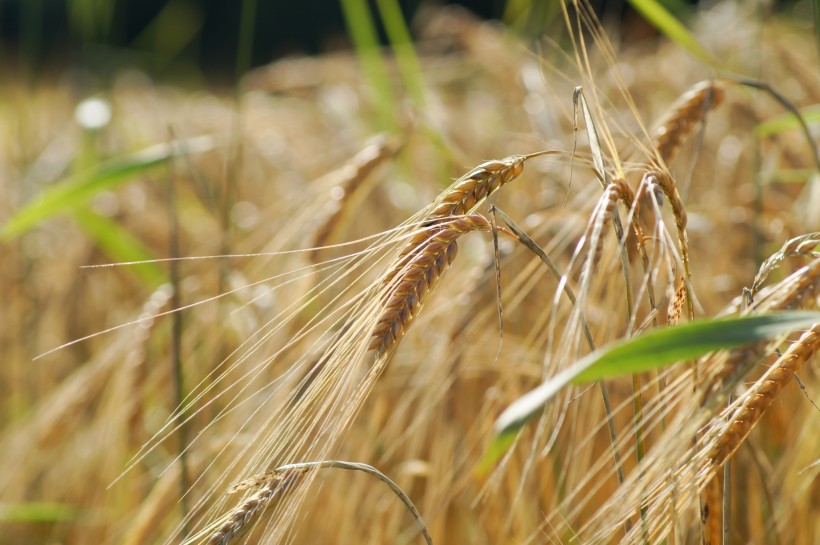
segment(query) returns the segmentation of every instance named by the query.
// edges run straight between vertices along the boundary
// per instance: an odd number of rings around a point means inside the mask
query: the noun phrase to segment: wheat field
[[[664,37],[634,39],[598,22],[585,5],[566,5],[553,34],[529,39],[499,24],[479,21],[461,8],[428,8],[415,22],[414,77],[389,49],[382,56],[389,93],[374,86],[364,59],[350,52],[282,60],[248,73],[234,92],[166,86],[137,71],[123,71],[105,92],[91,97],[67,81],[3,85],[0,208],[2,247],[0,478],[0,544],[354,543],[369,544],[692,543],[820,544],[820,332],[817,324],[766,340],[710,353],[678,364],[561,389],[517,434],[493,463],[485,463],[502,415],[515,400],[600,347],[698,319],[820,308],[820,183],[816,150],[820,63],[812,29],[789,15],[765,16],[752,3],[724,2],[698,12],[688,28],[721,70]],[[77,113],[92,98],[111,114],[98,125]],[[787,109],[792,105],[804,113],[808,136]],[[774,94],[744,80],[766,82]]]

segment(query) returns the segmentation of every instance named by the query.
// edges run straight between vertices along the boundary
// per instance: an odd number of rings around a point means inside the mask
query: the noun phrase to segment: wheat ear
[[[424,228],[413,236],[386,278],[389,288],[385,306],[374,330],[369,348],[377,350],[380,355],[386,352],[402,338],[419,312],[424,301],[455,258],[458,250],[457,239],[464,234],[477,230],[489,231],[491,226],[488,220],[479,214],[444,218]]]
[[[748,313],[760,314],[780,311],[795,307],[801,302],[813,296],[820,287],[820,257],[809,263],[776,285],[765,289],[749,308]],[[731,350],[719,359],[714,360],[714,365],[709,366],[710,370],[704,381],[702,404],[720,403],[724,401],[729,391],[746,375],[764,350],[767,343],[760,342]],[[737,307],[731,306],[728,310],[735,312]]]
[[[720,81],[704,81],[698,83],[678,98],[669,111],[662,119],[652,135],[653,144],[664,163],[668,164],[673,161],[688,136],[696,125],[702,121],[709,110],[721,104],[725,95],[725,83]]]
[[[407,330],[419,311],[423,302],[438,280],[454,260],[458,249],[456,239],[464,233],[475,230],[490,230],[492,225],[481,215],[464,215],[472,211],[493,192],[515,179],[523,172],[525,161],[531,158],[560,152],[543,151],[525,155],[513,155],[503,159],[485,162],[470,171],[441,193],[424,216],[426,227],[414,235],[402,250],[385,278],[385,283],[392,284],[384,309],[373,332],[369,349],[376,349],[380,356],[394,346]]]
[[[262,488],[228,514],[228,518],[207,541],[207,545],[226,545],[250,526],[254,518],[270,505],[272,501],[288,492],[302,476],[305,469],[284,471],[280,473],[269,474],[269,478]]]
[[[676,183],[668,172],[651,169],[644,174],[641,185],[645,184],[650,191],[659,188],[669,201],[675,221],[685,275],[687,312],[689,320],[694,319],[694,309],[689,284],[691,276],[689,263],[688,246],[688,239],[686,229],[688,217]]]
[[[728,428],[720,437],[710,454],[713,465],[718,467],[724,464],[740,446],[782,389],[794,375],[802,364],[811,358],[820,347],[820,324],[816,324],[799,338],[799,340],[780,356],[773,366],[757,382],[748,395],[747,400],[735,413]]]
[[[763,262],[754,280],[751,290],[751,295],[754,296],[762,287],[771,272],[778,268],[784,259],[791,257],[801,256],[806,257],[820,257],[820,253],[814,250],[820,243],[820,232],[814,232],[799,236],[791,239],[784,244],[779,251],[772,255]]]
[[[503,159],[488,161],[474,168],[443,192],[433,204],[433,207],[427,218],[437,218],[470,213],[485,199],[499,188],[517,178],[523,171],[526,160],[534,157],[551,154],[562,153],[553,151],[544,151],[525,155],[513,155]]]

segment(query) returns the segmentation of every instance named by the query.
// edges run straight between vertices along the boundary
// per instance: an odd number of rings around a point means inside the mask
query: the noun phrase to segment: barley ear
[[[487,219],[480,215],[456,216],[433,223],[415,235],[386,276],[388,290],[382,312],[373,331],[369,349],[377,350],[379,356],[385,354],[399,342],[419,313],[423,304],[440,279],[454,261],[458,251],[457,239],[464,234],[476,230],[490,231],[491,226]]]
[[[276,499],[281,497],[289,491],[301,478],[305,470],[289,470],[273,474],[268,482],[264,484],[262,488],[227,515],[227,519],[210,537],[207,542],[208,545],[226,545],[250,528],[255,519]]]
[[[725,94],[725,83],[718,81],[704,81],[697,84],[680,96],[660,122],[652,135],[652,141],[658,155],[665,164],[670,164],[676,157],[680,149],[696,125],[703,121],[709,111],[723,102]]]
[[[709,456],[713,465],[719,467],[726,463],[746,438],[782,389],[791,379],[803,363],[809,360],[820,348],[820,324],[816,324],[805,333],[780,356],[772,367],[761,377],[744,397],[746,401],[735,411],[728,428],[719,438]]]

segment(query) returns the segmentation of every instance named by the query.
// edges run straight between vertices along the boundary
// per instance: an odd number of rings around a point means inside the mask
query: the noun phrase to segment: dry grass
[[[241,105],[217,94],[185,92],[152,84],[139,74],[123,74],[106,94],[115,112],[111,125],[90,136],[70,119],[76,99],[58,84],[30,91],[11,85],[3,87],[1,175],[0,207],[4,220],[90,150],[104,158],[169,140],[168,126],[178,138],[213,135],[216,149],[176,159],[171,170],[151,170],[96,197],[88,207],[129,230],[157,257],[168,255],[169,211],[178,217],[182,255],[219,257],[179,260],[185,402],[176,407],[167,310],[172,287],[147,284],[126,267],[79,269],[112,260],[70,216],[56,218],[4,246],[0,344],[6,364],[0,374],[3,431],[0,440],[0,543],[404,543],[421,539],[413,519],[381,488],[343,472],[302,474],[288,487],[274,468],[298,462],[343,459],[372,464],[396,482],[418,508],[435,543],[700,543],[699,493],[714,486],[716,468],[732,457],[732,542],[815,544],[819,531],[817,411],[791,377],[799,366],[806,395],[818,400],[817,331],[708,355],[691,365],[607,381],[611,410],[596,390],[573,386],[551,404],[489,476],[474,473],[500,411],[523,393],[597,347],[651,329],[695,317],[820,307],[816,225],[812,154],[796,129],[756,141],[755,124],[780,114],[778,105],[722,80],[671,43],[609,43],[600,27],[568,13],[569,30],[530,49],[501,29],[452,10],[431,11],[418,47],[428,107],[408,113],[399,148],[392,140],[369,141],[378,128],[354,58],[348,54],[280,62],[247,80]],[[789,67],[818,65],[810,31],[778,19],[755,20],[743,5],[726,1],[694,22],[699,40],[738,73],[759,73],[802,108],[819,100],[819,80]],[[500,300],[493,237],[460,235],[494,229],[484,206],[495,202],[555,264],[552,271],[525,246],[499,240]],[[9,508],[47,503],[76,509],[63,517],[11,518]],[[576,128],[572,96],[581,84],[598,143]],[[259,86],[281,83],[283,72],[300,77],[298,85],[261,91]],[[129,323],[37,359],[33,358],[61,344]],[[170,211],[165,184],[172,175],[178,204]],[[763,183],[787,173],[795,183]],[[235,187],[222,189],[234,167]],[[763,39],[744,29],[764,27]]]

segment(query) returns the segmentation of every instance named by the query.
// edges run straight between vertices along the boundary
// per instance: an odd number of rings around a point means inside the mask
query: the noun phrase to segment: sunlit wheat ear
[[[753,370],[759,366],[761,356],[774,352],[781,340],[775,340],[722,351],[700,358],[698,365],[704,372],[698,395],[692,396],[689,373],[683,374],[668,385],[669,401],[678,404],[677,410],[668,413],[671,419],[659,439],[641,462],[642,470],[632,471],[625,482],[588,523],[589,533],[581,529],[581,535],[590,535],[583,543],[611,543],[612,528],[633,516],[636,506],[644,506],[647,498],[653,498],[648,505],[645,522],[649,529],[649,540],[644,536],[640,526],[634,527],[621,542],[633,544],[660,543],[673,527],[682,523],[676,514],[677,509],[691,510],[698,503],[698,495],[710,485],[716,469],[712,456],[722,436],[732,423],[726,419],[734,414],[723,409],[730,396]],[[820,257],[777,284],[763,289],[747,312],[766,313],[800,306],[816,308],[818,304],[817,294],[820,289]],[[710,514],[706,520],[708,537],[720,533],[713,524],[714,517]],[[708,500],[714,515],[719,513],[719,499]],[[747,400],[742,394],[733,407],[741,407]],[[726,309],[728,313],[735,314],[738,308],[735,304]],[[672,512],[668,507],[673,501],[678,507]],[[675,478],[670,482],[670,472]]]
[[[261,489],[243,502],[226,516],[227,520],[210,537],[207,541],[208,545],[226,545],[243,533],[266,508],[270,506],[273,501],[282,497],[300,480],[305,470],[290,470],[279,473],[267,474]]]
[[[390,285],[384,309],[373,332],[369,348],[381,355],[393,348],[406,332],[417,315],[424,301],[441,276],[449,267],[455,258],[458,250],[456,239],[465,233],[476,230],[491,230],[491,225],[482,215],[461,216],[472,211],[490,195],[519,176],[523,171],[525,162],[531,158],[561,152],[543,151],[525,155],[513,155],[501,160],[488,161],[474,168],[441,193],[437,199],[420,217],[433,223],[412,236],[385,277],[385,283]]]
[[[816,257],[808,264],[798,270],[775,286],[762,290],[748,311],[757,313],[770,312],[794,308],[810,298],[816,296],[820,283],[820,257]]]
[[[747,312],[757,314],[787,310],[795,307],[815,296],[820,288],[820,258],[817,258],[776,285],[765,289],[749,308]],[[761,355],[766,343],[756,343],[751,345],[730,351],[720,360],[712,358],[713,363],[708,370],[701,388],[703,393],[702,404],[719,402],[723,401],[731,387],[741,381],[756,362],[755,356]],[[731,305],[728,310],[736,313],[737,305]],[[817,302],[811,302],[808,306],[817,306]]]
[[[645,185],[650,192],[658,189],[665,195],[670,204],[676,225],[680,249],[681,258],[685,273],[688,317],[691,321],[694,317],[694,308],[693,299],[689,285],[690,271],[688,245],[688,238],[686,230],[688,219],[686,211],[675,182],[669,173],[653,169],[645,172],[640,185]]]
[[[611,219],[618,202],[623,201],[627,208],[631,207],[634,197],[632,190],[622,178],[616,178],[605,187],[594,212],[590,227],[582,240],[590,245],[590,253],[585,265],[581,282],[582,286],[588,284],[592,269],[600,260],[603,242],[603,232]]]
[[[498,189],[520,176],[523,171],[526,160],[538,156],[559,153],[551,151],[544,151],[526,155],[513,155],[501,160],[488,161],[476,167],[458,180],[441,194],[433,205],[428,217],[432,218],[466,214],[472,212],[481,202]]]
[[[820,254],[816,249],[820,243],[820,232],[814,232],[793,238],[786,242],[779,250],[764,261],[755,277],[751,290],[751,295],[754,296],[762,287],[771,272],[778,268],[783,261],[789,257],[818,257]]]
[[[816,324],[785,351],[771,367],[740,400],[741,404],[731,417],[729,428],[721,435],[710,454],[711,463],[718,467],[724,464],[740,446],[782,389],[791,379],[803,363],[809,360],[820,348],[820,324]]]
[[[711,109],[720,105],[724,100],[726,84],[720,81],[704,81],[697,84],[680,96],[659,123],[652,135],[653,144],[658,154],[665,164],[669,164],[674,160],[683,144],[697,124],[702,122],[706,115]]]
[[[397,154],[400,148],[400,143],[394,138],[385,134],[380,134],[369,140],[362,149],[343,166],[326,175],[327,181],[333,184],[332,205],[325,218],[315,233],[312,246],[317,249],[328,244],[343,227],[346,209],[355,208],[358,193],[366,189],[364,184],[376,168]],[[311,256],[315,261],[318,257],[318,251],[314,250]]]
[[[379,356],[392,348],[404,335],[418,314],[424,302],[457,255],[458,248],[457,239],[467,233],[478,230],[489,231],[492,227],[487,219],[479,215],[469,215],[445,218],[423,229],[414,235],[387,276],[389,288],[384,309],[372,334],[372,339],[369,348],[377,350]]]

